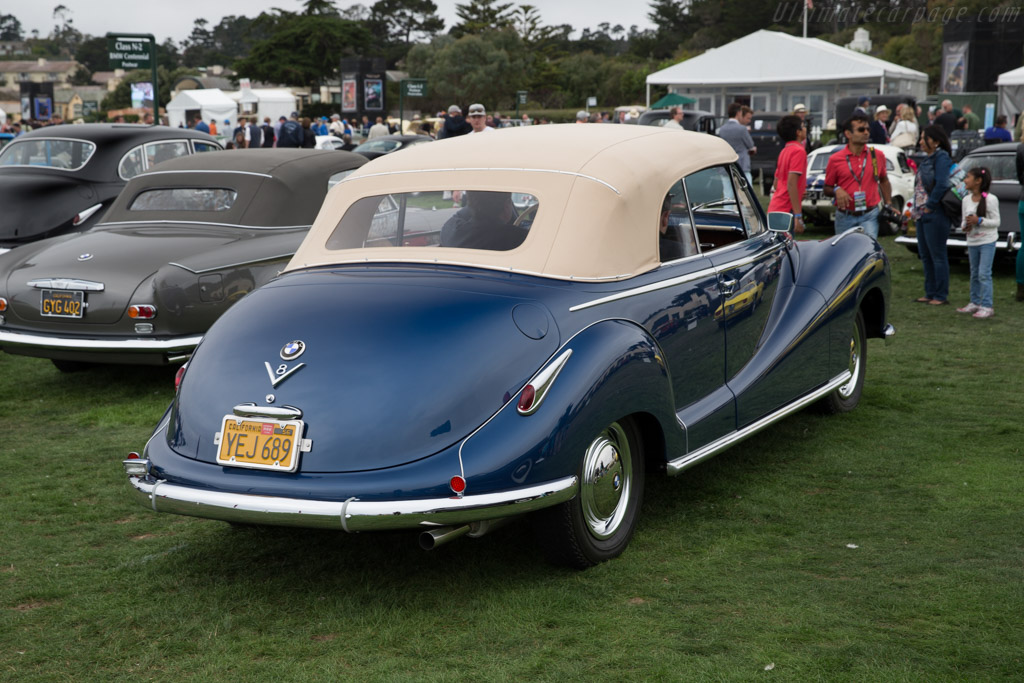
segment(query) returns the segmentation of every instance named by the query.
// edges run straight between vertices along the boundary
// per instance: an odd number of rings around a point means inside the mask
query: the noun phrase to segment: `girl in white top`
[[[998,198],[988,192],[991,182],[991,173],[986,167],[975,167],[968,171],[964,181],[968,194],[963,199],[961,228],[966,234],[971,275],[970,286],[970,303],[956,310],[962,313],[972,313],[974,318],[987,318],[994,315],[993,300],[992,267],[1000,222],[999,203]]]
[[[915,112],[909,105],[902,109],[901,118],[896,124],[891,132],[890,137],[891,143],[901,147],[911,147],[917,145],[919,132]],[[905,134],[903,138],[897,139],[900,134]]]

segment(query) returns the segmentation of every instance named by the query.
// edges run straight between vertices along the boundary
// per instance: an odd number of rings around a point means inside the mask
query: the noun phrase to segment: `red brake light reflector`
[[[518,410],[521,412],[529,411],[532,407],[535,399],[536,393],[535,389],[532,384],[527,384],[523,389],[520,395],[518,406]]]
[[[183,365],[176,371],[175,378],[175,391],[177,391],[179,387],[185,373],[187,365]]]
[[[8,303],[6,299],[2,297],[0,297],[0,312],[2,312],[6,311],[6,310]]]
[[[129,307],[128,312],[129,317],[133,319],[151,319],[155,317],[156,313],[156,309],[154,305],[140,304],[134,304]]]
[[[458,475],[451,477],[449,484],[452,491],[458,494],[460,494],[464,492],[466,488],[466,482],[464,478]]]
[[[139,459],[140,455],[136,452],[130,452],[127,457],[127,459]]]

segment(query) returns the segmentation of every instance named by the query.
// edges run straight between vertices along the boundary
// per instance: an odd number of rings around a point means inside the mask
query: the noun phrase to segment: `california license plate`
[[[49,317],[82,318],[84,311],[84,292],[80,291],[43,289],[41,293],[40,310],[42,316]]]
[[[240,418],[234,415],[226,415],[223,420],[219,440],[217,463],[226,466],[273,470],[292,473],[297,467],[303,427],[302,421],[282,421],[260,418]]]

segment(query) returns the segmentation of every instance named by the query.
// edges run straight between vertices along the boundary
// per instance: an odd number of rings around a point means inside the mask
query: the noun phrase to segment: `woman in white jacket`
[[[903,148],[914,147],[918,144],[919,131],[914,108],[908,105],[903,107],[900,120],[896,124],[891,133],[891,144]]]

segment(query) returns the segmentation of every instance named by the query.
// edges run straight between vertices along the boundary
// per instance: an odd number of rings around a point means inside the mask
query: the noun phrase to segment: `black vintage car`
[[[390,153],[433,141],[433,139],[424,135],[408,134],[393,134],[366,140],[352,151],[371,160]]]
[[[966,170],[978,167],[985,167],[992,173],[992,182],[990,192],[998,198],[1000,218],[999,235],[996,245],[996,254],[1013,258],[1022,245],[1020,225],[1018,215],[1018,202],[1021,195],[1021,186],[1017,179],[1015,158],[1018,143],[1000,143],[980,147],[969,153],[958,163],[959,168]],[[962,256],[967,254],[966,236],[959,228],[959,221],[953,221],[946,247],[951,255]],[[916,236],[900,236],[895,241],[916,253],[918,249]]]
[[[0,151],[0,253],[16,246],[54,235],[87,229],[98,221],[128,180],[162,160],[223,149],[214,138],[201,132],[163,126],[147,126],[135,124],[86,124],[53,126],[34,130],[16,138]]]
[[[684,117],[681,125],[686,130],[714,134],[718,125],[718,118],[710,112],[699,110],[683,110]],[[663,126],[671,117],[671,109],[651,109],[642,113],[637,121],[639,125]]]
[[[770,195],[778,158],[785,144],[777,133],[777,123],[783,117],[791,114],[791,112],[757,112],[752,116],[749,131],[757,152],[750,155],[751,173],[755,180],[759,175],[763,194]],[[813,124],[810,116],[805,121],[809,131]]]
[[[184,361],[202,338],[209,326],[239,299],[277,275],[300,245],[331,187],[367,160],[350,152],[297,149],[256,149],[181,158],[163,163],[130,181],[100,222],[88,231],[41,240],[0,255],[0,348],[9,353],[49,358],[62,370],[78,369],[82,363],[164,364]]]

